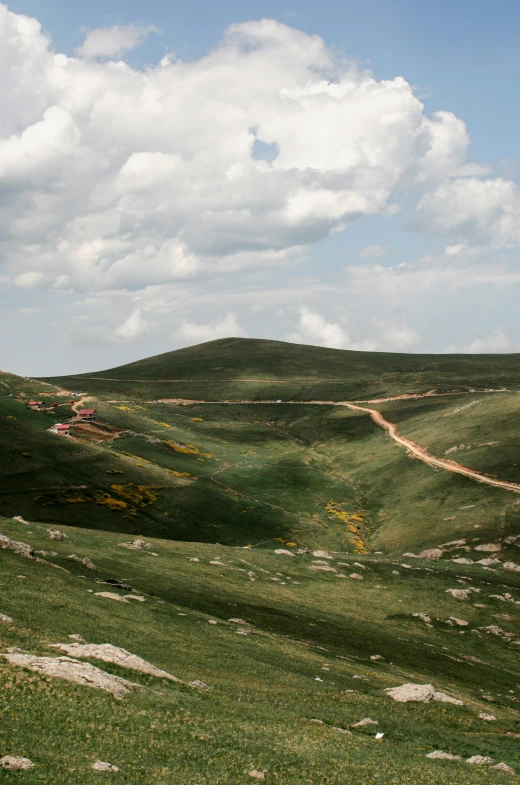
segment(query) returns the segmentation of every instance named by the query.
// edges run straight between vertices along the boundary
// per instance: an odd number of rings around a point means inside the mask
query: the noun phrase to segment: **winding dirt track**
[[[431,466],[464,476],[481,483],[486,484],[516,493],[520,493],[520,484],[501,480],[464,466],[449,459],[438,458],[416,443],[400,434],[395,424],[387,420],[379,410],[363,406],[356,402],[349,402],[319,401],[315,400],[306,402],[292,401],[285,401],[284,405],[315,405],[340,406],[368,414],[375,423],[384,429],[395,442],[406,449],[410,455],[422,461]],[[408,394],[370,401],[381,403],[388,401],[432,397],[438,397],[455,393],[435,393],[435,391],[429,391],[425,393]],[[184,402],[188,405],[192,403],[201,404],[250,405],[275,404],[275,400],[255,401],[203,401],[194,401]],[[161,399],[165,403],[171,401],[177,403],[183,399]],[[505,392],[505,390],[489,390],[488,392]]]
[[[471,478],[477,481],[515,492],[520,494],[520,484],[496,479],[478,471],[463,466],[454,461],[435,457],[424,448],[407,438],[400,435],[395,424],[385,419],[383,415],[378,410],[360,406],[354,403],[344,402],[336,405],[339,405],[367,413],[375,423],[385,429],[389,435],[394,441],[407,449],[413,456],[430,465]]]

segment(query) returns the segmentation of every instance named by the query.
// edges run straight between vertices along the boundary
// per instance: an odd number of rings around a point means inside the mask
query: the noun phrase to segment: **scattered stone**
[[[353,735],[349,730],[335,726],[330,726],[330,730],[344,734],[352,736]]]
[[[232,618],[228,619],[229,622],[239,624],[247,624],[249,623],[244,620],[239,618]]]
[[[392,573],[394,575],[400,575],[399,571],[395,570],[393,570]]]
[[[417,554],[415,554],[411,552],[407,552],[403,554],[404,557],[411,558],[418,558]]]
[[[127,595],[123,595],[124,598],[129,600],[133,600],[141,602],[145,602],[145,597],[144,597],[140,595],[133,594],[129,594]]]
[[[327,552],[322,550],[316,550],[312,552],[312,555],[316,557],[317,558],[327,559],[332,560],[333,558],[334,557]]]
[[[86,641],[81,634],[72,634],[67,636],[69,637],[68,638],[75,641],[79,643],[86,643]]]
[[[507,773],[513,776],[516,776],[516,773],[514,769],[506,764],[502,762],[501,762],[491,767],[502,772]]]
[[[188,682],[189,686],[203,690],[208,690],[211,688],[201,680],[195,680]]]
[[[358,567],[363,569],[366,570],[367,568],[366,566],[358,562],[354,562],[354,566],[358,566]]]
[[[420,684],[407,683],[395,688],[388,688],[384,691],[397,702],[426,702],[435,701],[446,702],[458,705],[463,705],[463,701],[451,697],[441,692],[437,692],[431,684],[420,685]]]
[[[221,562],[219,558],[210,561],[209,564],[213,565],[218,566],[224,567],[225,565]]]
[[[503,564],[503,568],[508,571],[516,572],[520,572],[520,565],[517,564],[513,562],[506,562]]]
[[[329,565],[322,565],[314,564],[308,567],[308,569],[318,571],[325,571],[337,573],[337,569]]]
[[[455,755],[438,750],[430,753],[426,755],[426,758],[432,759],[447,760],[455,760],[462,761],[462,757],[458,755]]]
[[[7,770],[16,771],[21,771],[28,770],[34,767],[34,763],[30,760],[26,758],[17,756],[10,756],[6,756],[0,757],[0,767],[1,767]]]
[[[112,663],[122,667],[128,668],[161,678],[165,678],[179,683],[181,680],[160,669],[138,656],[133,654],[122,648],[117,647],[110,644],[85,644],[76,642],[71,644],[62,643],[60,644],[51,644],[51,648],[56,648],[71,656],[83,658],[94,658],[106,662]]]
[[[377,734],[376,732],[375,738],[376,740],[380,740],[384,737],[384,733],[380,732],[378,732]]]
[[[199,558],[194,557],[189,559],[190,562],[198,563],[200,561]]]
[[[516,545],[520,543],[520,535],[511,535],[507,537],[504,540],[505,543],[511,545]]]
[[[262,780],[264,780],[266,776],[266,770],[261,771],[257,770],[253,770],[249,772],[249,776],[255,779]]]
[[[13,619],[7,615],[2,613],[0,613],[0,622],[7,623],[13,623]]]
[[[85,566],[90,569],[94,570],[98,569],[88,557],[84,557],[81,561],[82,565]]]
[[[422,612],[415,612],[411,614],[413,615],[411,616],[419,618],[423,621],[428,624],[431,624],[432,620],[431,619],[426,613]]]
[[[490,765],[496,762],[494,759],[488,756],[475,755],[467,759],[466,758],[466,762],[473,765]]]
[[[476,562],[476,563],[487,567],[495,565],[501,563],[499,559],[493,558],[488,558],[481,559]]]
[[[450,620],[454,621],[458,626],[462,626],[464,627],[469,625],[469,622],[465,620],[456,617],[450,616]]]
[[[359,574],[355,573],[353,573],[349,575],[350,578],[359,580],[363,580],[363,576]]]
[[[30,558],[34,556],[34,550],[32,546],[26,543],[18,541],[12,540],[4,535],[0,534],[0,548],[10,550],[12,550],[20,555]]]
[[[452,562],[460,564],[474,564],[474,562],[470,559],[462,557],[458,558],[456,558],[451,560]]]
[[[363,727],[370,725],[377,725],[380,723],[377,721],[375,721],[370,718],[366,717],[368,718],[364,718],[350,727],[354,728],[358,728]]]
[[[274,553],[282,555],[285,555],[294,556],[294,553],[288,550],[279,548],[280,549],[275,549]]]
[[[412,566],[405,563],[401,563],[400,565],[402,568],[409,569],[414,569],[411,567]]]
[[[59,678],[82,685],[103,690],[111,694],[117,699],[121,700],[129,692],[130,688],[139,686],[122,678],[106,672],[90,664],[79,661],[66,656],[55,658],[43,657],[15,652],[0,655],[6,659],[13,665],[23,667],[38,673]]]
[[[235,630],[235,633],[241,635],[249,635],[253,632],[249,629],[237,629],[239,630]]]
[[[494,635],[508,641],[510,641],[517,636],[512,632],[507,632],[503,630],[496,625],[490,625],[478,628],[479,630],[483,630],[488,634]]]
[[[487,713],[481,712],[483,713],[479,713],[478,717],[483,720],[486,721],[496,721],[496,716]]]
[[[208,622],[209,623],[213,625],[216,625],[217,623],[217,621],[212,619],[209,619]]]
[[[486,544],[483,544],[475,546],[474,551],[494,553],[502,550],[502,545],[499,543],[490,543]]]
[[[450,593],[454,598],[462,600],[469,600],[470,590],[468,589],[448,589],[445,593]]]
[[[94,592],[95,596],[106,598],[125,603],[129,603],[127,599],[121,595],[117,594],[113,592]]]
[[[68,536],[58,530],[50,529],[49,534],[50,539],[53,540],[58,541],[62,541]]]
[[[383,656],[379,655],[371,655],[370,658],[370,660],[375,661],[382,660],[386,659]]]
[[[430,559],[431,560],[436,560],[440,559],[443,555],[443,551],[439,548],[434,548],[432,549],[427,549],[418,554],[418,558]]]
[[[443,548],[454,547],[454,548],[458,547],[463,546],[467,543],[465,539],[458,539],[460,540],[451,541],[440,546],[438,547]]]
[[[248,573],[247,573],[250,579],[250,580],[254,582],[258,580],[258,575],[253,571],[248,571]]]
[[[147,543],[142,539],[137,538],[132,542],[128,542],[118,543],[118,547],[123,547],[129,549],[137,550],[141,550],[144,548],[148,548],[152,547],[151,543]]]
[[[91,768],[96,771],[105,772],[118,772],[119,768],[111,763],[100,761],[96,761],[92,764]]]
[[[13,516],[12,520],[14,520],[20,523],[24,524],[29,525],[29,522],[22,518],[24,517],[20,516]]]

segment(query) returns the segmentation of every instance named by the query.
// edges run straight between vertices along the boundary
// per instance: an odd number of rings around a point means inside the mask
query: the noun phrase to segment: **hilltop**
[[[423,355],[350,351],[265,340],[238,338],[227,338],[169,352],[115,368],[80,375],[45,378],[50,382],[74,388],[87,386],[93,392],[126,393],[136,397],[172,397],[173,390],[178,397],[201,398],[205,400],[282,398],[286,400],[340,400],[394,395],[406,392],[420,392],[434,387],[440,391],[477,388],[520,387],[520,355]]]

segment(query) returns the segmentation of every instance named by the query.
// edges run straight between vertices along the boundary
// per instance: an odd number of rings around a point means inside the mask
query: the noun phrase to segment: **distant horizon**
[[[74,376],[80,377],[95,373],[100,373],[165,355],[209,344],[215,344],[233,340],[272,343],[278,343],[301,347],[303,349],[309,347],[339,352],[344,352],[356,354],[412,356],[439,357],[466,357],[470,358],[520,355],[520,352],[500,353],[483,353],[478,355],[474,353],[469,354],[440,352],[436,353],[414,352],[395,352],[373,351],[350,349],[336,349],[332,347],[326,347],[314,344],[303,344],[280,340],[233,336],[228,336],[220,338],[189,345],[154,354],[143,356],[122,364],[101,369],[97,368],[90,371],[71,373],[61,373],[42,375],[18,374],[23,377],[43,380],[47,378],[64,378]],[[3,372],[12,373],[9,369]]]

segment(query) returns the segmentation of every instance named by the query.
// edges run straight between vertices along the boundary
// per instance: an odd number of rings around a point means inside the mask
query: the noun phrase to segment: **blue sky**
[[[520,5],[505,0],[425,3],[411,0],[348,2],[204,2],[180,3],[92,0],[88,5],[54,0],[11,0],[2,34],[18,29],[18,14],[36,18],[52,42],[40,62],[20,46],[12,58],[34,59],[35,73],[44,72],[56,51],[83,63],[60,93],[54,76],[32,90],[0,130],[0,185],[5,158],[6,188],[15,207],[0,211],[0,242],[5,242],[0,264],[0,302],[4,329],[15,320],[18,328],[0,361],[2,368],[29,374],[92,370],[231,333],[360,349],[398,351],[520,351],[520,333],[516,306],[520,285],[517,219],[520,215],[518,109]],[[207,135],[208,118],[216,125],[230,111],[257,118],[249,131],[270,140],[279,157],[249,172],[237,123],[237,153]],[[196,150],[165,108],[164,138],[157,137],[157,109],[146,126],[139,104],[164,89],[164,106],[188,86],[201,95],[181,108],[192,140],[202,130]],[[341,107],[332,90],[322,111],[308,106],[313,98],[300,95],[319,70],[331,82],[351,79],[356,100]],[[232,96],[224,75],[208,89],[218,69],[227,68],[230,81],[244,71],[243,41],[248,38],[262,55]],[[301,102],[301,130],[292,116],[282,123],[276,109],[279,95],[296,91]],[[204,154],[223,162],[194,189],[192,173],[178,174]],[[117,113],[132,100],[126,126],[139,125],[139,132],[118,144]],[[346,60],[371,73],[377,84],[374,96],[367,98],[364,78],[347,76]],[[167,85],[156,66],[163,57],[188,66]],[[270,104],[263,110],[246,106],[248,93],[265,102],[262,81],[269,70]],[[99,38],[87,36],[100,27],[112,38],[113,52],[100,50]],[[312,41],[291,30],[323,39],[314,61],[303,61]],[[220,213],[205,193],[210,184],[231,209]],[[88,107],[78,96],[88,80],[99,85]],[[131,75],[115,79],[110,60],[127,62]],[[266,31],[246,24],[266,17],[283,25]],[[148,182],[150,199],[136,197],[135,179]],[[223,37],[228,26],[240,24],[240,43]],[[363,147],[362,159],[345,164],[345,151]],[[55,356],[42,358],[38,341],[57,347]],[[118,51],[114,35],[137,38]],[[138,73],[153,74],[142,93]],[[213,114],[212,97],[221,101],[220,114]],[[316,152],[321,145],[334,147],[329,156]],[[35,52],[44,39],[33,29]],[[162,173],[170,166],[172,174],[166,185]],[[438,144],[427,156],[432,133]],[[411,89],[424,108],[407,97]],[[28,173],[27,160],[38,161]],[[259,218],[247,223],[245,213]]]

